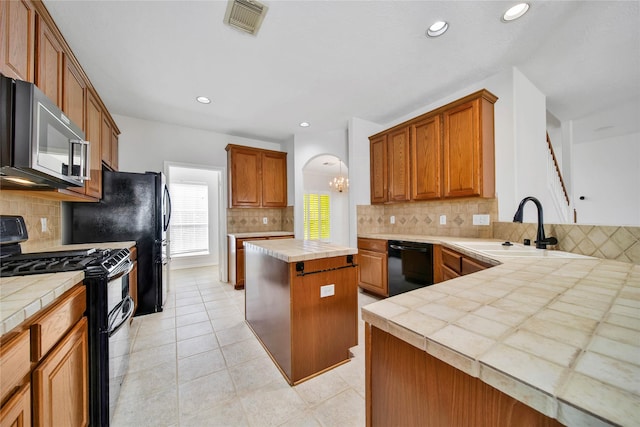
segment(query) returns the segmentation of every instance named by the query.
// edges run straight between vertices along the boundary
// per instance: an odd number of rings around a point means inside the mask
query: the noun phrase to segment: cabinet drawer
[[[462,257],[461,255],[455,252],[449,250],[443,247],[442,250],[442,257],[443,265],[448,267],[455,272],[459,274],[461,273],[462,269],[461,263]]]
[[[464,275],[473,273],[479,271],[483,270],[489,267],[489,265],[483,263],[475,260],[470,259],[465,257],[466,258],[462,258],[461,264],[461,274]]]
[[[358,238],[358,249],[370,250],[371,251],[386,253],[387,251],[387,241],[385,240],[376,239],[362,238]]]
[[[20,385],[25,376],[30,372],[30,332],[28,329],[23,331],[7,342],[2,342],[0,349],[0,370],[2,378],[0,382],[0,400],[4,401],[15,388]]]
[[[31,326],[31,361],[37,362],[82,318],[86,308],[86,291],[84,285],[78,285],[69,291],[56,303],[36,319]]]

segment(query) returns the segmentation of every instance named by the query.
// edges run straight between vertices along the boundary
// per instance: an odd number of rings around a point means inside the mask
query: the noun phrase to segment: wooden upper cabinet
[[[388,187],[389,191],[388,200],[392,202],[410,201],[410,151],[409,126],[391,131],[387,136],[388,164]]]
[[[63,108],[63,71],[64,51],[57,37],[47,24],[41,17],[37,17],[37,56],[36,77],[35,82],[39,89],[53,102],[59,107]]]
[[[90,180],[85,181],[85,193],[86,195],[100,199],[102,194],[102,187],[101,183],[102,173],[101,142],[102,132],[101,133],[102,113],[100,105],[94,95],[89,92],[86,111],[87,116],[86,121],[86,140],[90,142]]]
[[[441,168],[442,160],[440,115],[436,115],[420,120],[410,126],[411,132],[411,187],[412,191],[411,196],[411,200],[422,200],[437,199],[441,197]]]
[[[393,128],[370,137],[371,175],[371,204],[477,196],[490,198],[495,197],[494,122],[493,105],[498,98],[486,90],[481,90],[444,106],[410,120]]]
[[[228,147],[228,152],[230,197],[231,207],[260,207],[262,202],[261,198],[262,194],[260,181],[261,173],[261,158],[259,150],[243,147]]]
[[[35,11],[30,1],[22,0],[3,1],[0,4],[0,72],[6,76],[34,83],[35,73],[35,41],[36,37],[35,22]]]
[[[287,168],[286,157],[287,153],[279,152],[266,151],[261,153],[262,159],[262,207],[287,207]]]
[[[111,140],[111,165],[113,170],[117,172],[119,165],[118,159],[119,153],[119,146],[118,148],[119,141],[119,137],[118,133],[114,125],[112,129]]]
[[[443,113],[443,186],[444,197],[463,197],[472,196],[495,197],[495,178],[493,104],[497,98],[483,90],[479,95],[472,99],[455,106]]]
[[[63,97],[62,110],[67,115],[70,120],[86,132],[85,114],[86,108],[87,84],[72,61],[65,55],[63,73]]]
[[[387,189],[388,184],[387,143],[387,135],[381,135],[370,138],[370,165],[371,203],[384,203],[388,201],[388,193]]]
[[[101,122],[101,137],[100,141],[101,147],[101,161],[110,167],[112,162],[111,142],[112,134],[112,127],[109,116],[106,112],[103,112]]]
[[[287,207],[287,178],[286,153],[234,145],[229,145],[225,148],[228,152],[229,194],[230,207]]]

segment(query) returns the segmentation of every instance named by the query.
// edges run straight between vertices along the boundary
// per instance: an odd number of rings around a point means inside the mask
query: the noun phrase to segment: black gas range
[[[0,215],[0,278],[72,271],[85,271],[83,283],[87,291],[86,314],[88,321],[89,365],[89,398],[90,426],[108,426],[118,397],[121,384],[128,369],[128,354],[130,350],[129,325],[134,309],[134,304],[129,289],[129,274],[133,268],[129,249],[98,249],[94,248],[78,250],[22,253],[20,244],[28,240],[27,229],[23,217]]]

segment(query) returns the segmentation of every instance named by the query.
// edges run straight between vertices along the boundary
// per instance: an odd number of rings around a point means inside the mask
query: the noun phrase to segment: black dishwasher
[[[388,282],[389,296],[393,296],[433,284],[433,245],[429,243],[390,240],[388,243]]]

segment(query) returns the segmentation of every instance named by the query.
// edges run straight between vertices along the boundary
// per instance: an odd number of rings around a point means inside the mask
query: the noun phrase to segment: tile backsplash
[[[447,201],[420,202],[414,203],[402,203],[383,205],[357,205],[357,213],[358,233],[386,233],[453,236],[483,238],[492,238],[492,221],[497,219],[498,209],[497,199],[470,198]],[[490,214],[490,225],[473,225],[473,214]],[[442,215],[446,216],[446,224],[440,224],[440,219]],[[392,216],[395,223],[391,224]]]
[[[253,232],[270,231],[293,231],[294,224],[293,219],[293,206],[289,206],[285,208],[227,208],[227,233]],[[267,218],[267,224],[262,223],[264,218]]]
[[[0,214],[5,215],[18,215],[24,217],[29,238],[27,242],[21,244],[22,251],[38,251],[61,244],[61,202],[56,200],[50,200],[45,198],[41,198],[20,192],[8,191],[0,191]],[[41,218],[46,218],[47,226],[47,230],[42,232]]]
[[[546,224],[545,229],[545,236],[555,236],[559,241],[555,249],[601,258],[640,264],[640,227],[624,226],[613,226],[566,224]],[[497,222],[493,224],[494,238],[520,242],[527,238],[534,242],[537,229],[537,223],[526,223],[522,224],[509,222]]]

